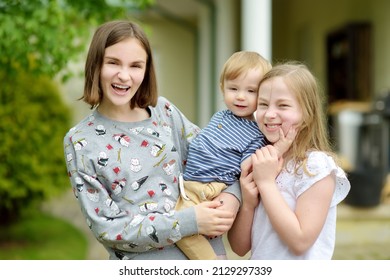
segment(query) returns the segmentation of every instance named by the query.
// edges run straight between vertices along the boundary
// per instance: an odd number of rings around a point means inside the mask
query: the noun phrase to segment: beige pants
[[[227,186],[223,183],[216,182],[204,183],[192,181],[184,181],[184,185],[185,195],[183,194],[179,197],[176,206],[176,210],[185,208],[196,205],[204,201],[210,201],[219,195]],[[218,259],[212,247],[207,239],[202,235],[195,235],[186,237],[175,243],[190,260],[205,260]],[[187,196],[188,200],[184,198]]]

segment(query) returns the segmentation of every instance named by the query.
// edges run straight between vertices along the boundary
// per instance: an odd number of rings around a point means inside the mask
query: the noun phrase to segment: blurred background
[[[0,259],[94,259],[107,258],[100,245],[92,239],[71,192],[63,155],[62,140],[67,130],[90,112],[88,105],[79,100],[83,91],[83,68],[91,36],[98,25],[109,20],[126,18],[138,22],[147,32],[155,55],[159,93],[172,101],[192,121],[202,127],[208,122],[213,113],[224,107],[219,89],[219,74],[223,64],[232,53],[239,50],[257,51],[273,63],[289,60],[304,61],[317,77],[322,87],[329,123],[330,138],[352,183],[351,192],[339,208],[339,220],[335,259],[390,259],[390,182],[389,178],[390,58],[390,16],[390,1],[384,0],[106,0],[0,0],[0,223]]]

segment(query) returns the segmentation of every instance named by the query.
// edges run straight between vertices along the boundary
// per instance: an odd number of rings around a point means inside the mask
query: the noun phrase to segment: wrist
[[[258,182],[256,183],[259,191],[262,196],[262,192],[263,192],[269,189],[274,189],[276,186],[275,180],[264,180],[260,182]]]
[[[257,207],[258,203],[256,205],[247,203],[243,203],[239,211],[241,212],[248,213],[253,213],[255,208]]]

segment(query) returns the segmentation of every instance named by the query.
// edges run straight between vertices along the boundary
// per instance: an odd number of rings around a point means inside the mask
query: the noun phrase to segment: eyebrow
[[[104,59],[113,60],[119,61],[121,60],[115,57],[108,56],[104,56]],[[141,59],[139,60],[134,61],[131,63],[142,63],[146,64],[146,61],[145,61]]]
[[[280,98],[275,101],[280,102],[291,102],[292,100],[293,99],[285,98]],[[261,97],[263,96],[259,94],[258,100],[263,100],[267,101],[268,99],[263,97]]]

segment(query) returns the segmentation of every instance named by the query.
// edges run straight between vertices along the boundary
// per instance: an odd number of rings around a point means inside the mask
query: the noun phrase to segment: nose
[[[276,116],[276,110],[270,106],[269,106],[265,112],[265,117],[270,118],[275,118]]]
[[[125,68],[121,68],[119,72],[118,73],[118,78],[122,81],[126,81],[130,79],[130,72],[129,70]]]
[[[236,99],[240,100],[244,100],[245,98],[245,93],[242,91],[238,91],[236,95]]]

